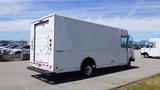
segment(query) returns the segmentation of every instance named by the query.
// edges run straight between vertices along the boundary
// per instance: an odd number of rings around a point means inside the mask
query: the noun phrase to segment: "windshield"
[[[13,45],[7,45],[6,48],[8,48],[12,46]]]
[[[147,48],[155,48],[156,47],[155,42],[146,42],[144,47]]]
[[[144,46],[145,48],[149,48],[149,42],[147,41]]]

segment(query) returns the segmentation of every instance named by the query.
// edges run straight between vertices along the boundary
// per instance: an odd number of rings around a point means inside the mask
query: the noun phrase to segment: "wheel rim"
[[[85,74],[89,76],[90,75],[91,75],[93,70],[91,66],[86,66],[85,70]]]

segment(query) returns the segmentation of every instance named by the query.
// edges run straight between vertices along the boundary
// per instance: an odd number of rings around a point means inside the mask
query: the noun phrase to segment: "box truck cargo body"
[[[41,72],[50,72],[59,73],[75,71],[82,71],[82,74],[89,75],[91,75],[96,68],[111,67],[113,66],[128,65],[130,66],[130,62],[135,60],[134,59],[134,52],[132,48],[131,49],[132,43],[130,37],[128,34],[128,31],[122,29],[106,26],[88,22],[74,19],[62,16],[56,15],[51,15],[44,17],[32,22],[31,27],[31,40],[30,61],[30,66],[27,68],[29,69]]]
[[[152,38],[147,42],[146,42],[145,46],[142,48],[141,48],[140,52],[141,50],[141,56],[142,54],[145,58],[152,57],[160,57],[160,38]]]

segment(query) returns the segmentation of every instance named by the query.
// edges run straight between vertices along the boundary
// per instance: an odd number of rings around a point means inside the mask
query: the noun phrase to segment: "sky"
[[[148,39],[154,37],[160,37],[160,0],[0,0],[0,40],[29,40],[30,36],[30,23],[34,20],[52,13],[52,14],[56,14],[74,18],[87,21],[101,24],[120,28],[128,30],[129,32],[133,37],[135,41],[147,40]]]

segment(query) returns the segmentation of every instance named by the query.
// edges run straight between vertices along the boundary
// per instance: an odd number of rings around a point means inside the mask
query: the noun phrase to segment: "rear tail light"
[[[51,70],[52,66],[51,65],[49,69]]]
[[[52,42],[52,39],[50,39],[50,42]]]
[[[49,42],[49,48],[51,52],[52,44],[52,39],[50,39]]]

